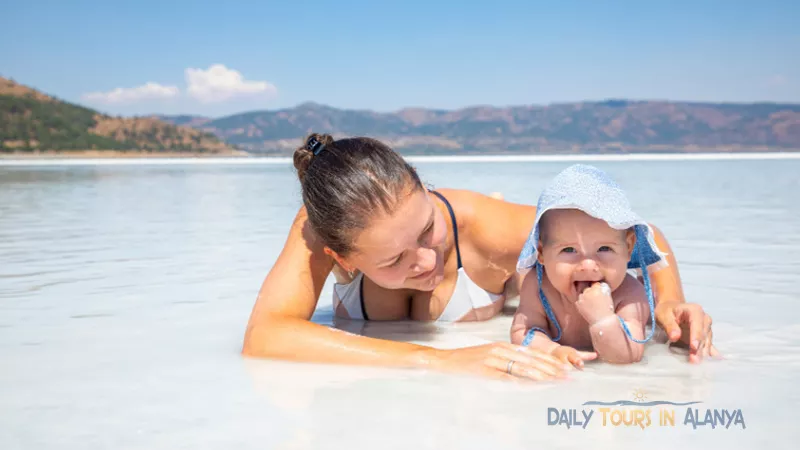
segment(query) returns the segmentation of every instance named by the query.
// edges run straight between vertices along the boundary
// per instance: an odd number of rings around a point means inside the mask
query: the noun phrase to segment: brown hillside
[[[0,77],[0,95],[23,97],[27,96],[36,100],[43,101],[54,101],[54,99],[40,92],[18,83],[12,80]]]
[[[111,150],[230,154],[238,152],[212,134],[186,126],[175,125],[152,117],[112,117],[82,106],[62,101],[8,79],[0,78],[0,151],[28,152],[33,151],[86,150]]]
[[[231,151],[232,149],[213,135],[201,132],[192,128],[180,126],[175,126],[151,117],[133,118],[110,117],[99,114],[95,116],[96,125],[88,131],[99,136],[109,137],[115,140],[133,142],[136,147],[144,149],[159,149],[200,148],[214,153]]]

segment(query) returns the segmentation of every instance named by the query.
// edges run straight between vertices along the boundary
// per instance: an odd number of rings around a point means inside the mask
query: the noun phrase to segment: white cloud
[[[140,103],[145,104],[149,101],[180,98],[184,101],[190,99],[203,104],[221,103],[236,98],[271,98],[277,94],[277,88],[272,84],[266,81],[260,81],[246,80],[239,71],[227,68],[224,64],[213,64],[206,69],[194,68],[188,68],[184,71],[186,83],[186,87],[168,86],[153,82],[149,82],[140,86],[128,88],[121,87],[105,92],[92,92],[84,94],[81,98],[90,102],[110,104],[129,104]]]
[[[166,86],[153,82],[149,82],[143,85],[131,88],[117,88],[107,92],[93,92],[82,95],[85,100],[106,103],[130,103],[145,100],[164,99],[177,97],[180,92],[177,86]]]
[[[245,80],[240,72],[228,68],[221,64],[213,64],[207,70],[192,68],[185,69],[185,76],[187,84],[187,91],[190,96],[202,102],[221,102],[237,96],[246,96],[259,95],[274,96],[277,92],[277,88],[269,82]]]

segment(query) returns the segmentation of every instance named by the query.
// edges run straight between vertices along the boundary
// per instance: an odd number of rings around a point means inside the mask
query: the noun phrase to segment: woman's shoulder
[[[502,194],[498,193],[486,194],[472,190],[465,189],[445,188],[438,188],[434,190],[446,198],[453,208],[457,216],[471,217],[482,209],[493,204],[496,206],[500,203],[504,203]]]
[[[507,220],[514,222],[520,221],[524,223],[533,222],[536,212],[536,206],[516,203],[505,200],[503,194],[499,192],[494,192],[486,194],[472,190],[462,189],[443,188],[435,190],[444,196],[452,206],[459,223],[459,227],[477,224],[501,222]]]
[[[529,235],[536,216],[536,206],[514,203],[475,191],[454,189],[441,189],[439,192],[451,201],[458,223],[460,243],[464,249],[472,249],[483,258],[491,260],[493,264],[510,273],[516,270],[517,258]]]
[[[289,230],[284,247],[284,251],[290,248],[304,248],[309,252],[316,255],[321,255],[324,250],[324,244],[319,236],[314,231],[308,219],[308,213],[305,206],[301,206],[295,216]]]

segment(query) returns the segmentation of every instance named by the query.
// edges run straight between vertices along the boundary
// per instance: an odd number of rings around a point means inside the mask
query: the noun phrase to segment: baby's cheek
[[[607,271],[606,280],[612,289],[613,290],[617,289],[624,282],[627,272],[627,263],[623,261],[621,262],[617,262]]]
[[[569,290],[572,278],[573,270],[573,265],[561,263],[556,265],[555,269],[550,277],[550,281],[558,290],[563,292]]]

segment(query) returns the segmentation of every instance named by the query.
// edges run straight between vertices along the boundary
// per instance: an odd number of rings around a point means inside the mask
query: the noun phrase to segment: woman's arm
[[[669,244],[666,238],[659,228],[654,225],[650,224],[650,226],[653,230],[656,244],[661,251],[667,253],[666,258],[668,266],[661,269],[650,269],[649,272],[653,285],[653,292],[656,304],[663,301],[668,302],[685,303],[685,299],[677,261]]]
[[[431,348],[359,336],[310,322],[323,286],[334,265],[333,259],[324,253],[323,247],[307,224],[305,208],[300,210],[292,226],[283,250],[263,283],[252,311],[244,338],[243,354],[247,356],[276,358],[287,360],[352,364],[375,364],[385,366],[423,366],[430,363]]]
[[[653,290],[656,306],[655,314],[657,323],[667,334],[671,342],[680,341],[689,348],[689,362],[700,362],[704,356],[716,357],[721,356],[713,344],[712,319],[699,304],[686,303],[676,259],[666,238],[658,228],[651,224],[657,246],[664,252],[668,253],[666,258],[669,266],[662,269],[649,272],[653,283]]]
[[[496,343],[450,350],[360,336],[310,322],[324,283],[333,266],[333,260],[324,253],[324,248],[307,224],[305,210],[301,209],[292,226],[284,248],[262,286],[251,314],[245,335],[242,353],[246,356],[310,362],[403,367],[426,367],[437,370],[474,373],[503,378],[517,376],[540,380],[563,376],[563,368],[554,358],[543,353],[505,343]],[[513,374],[505,374],[510,360],[517,362],[513,367]]]

